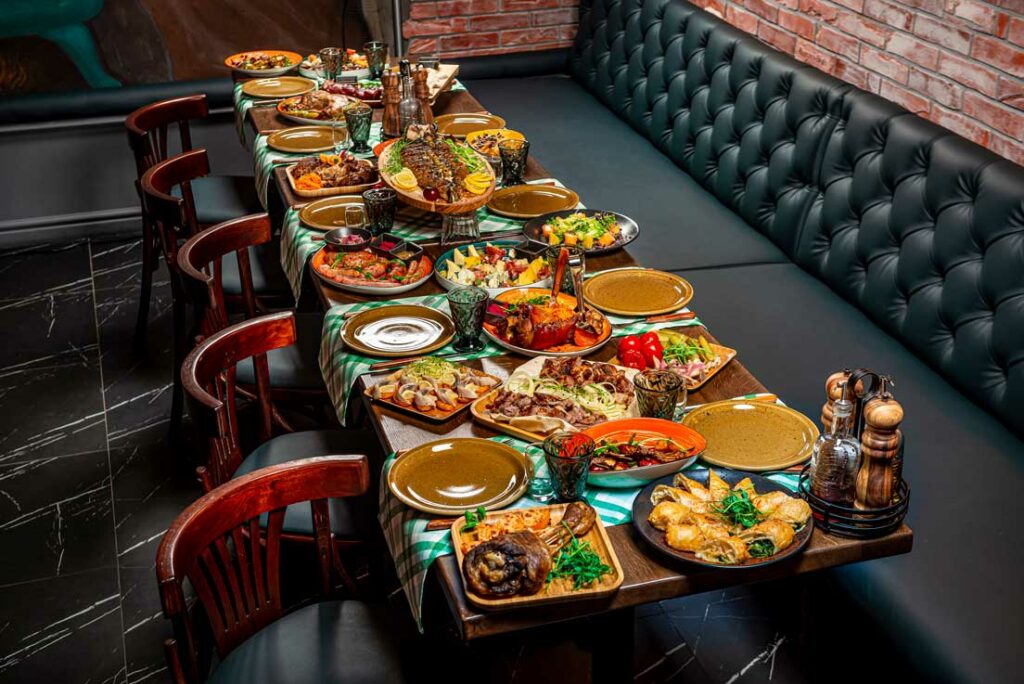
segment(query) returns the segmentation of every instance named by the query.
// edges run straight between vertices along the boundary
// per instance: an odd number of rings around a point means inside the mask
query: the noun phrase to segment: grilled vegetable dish
[[[587,250],[596,247],[609,247],[615,243],[620,233],[620,228],[617,217],[610,213],[601,213],[590,215],[580,212],[564,216],[554,216],[542,226],[542,237],[551,245],[565,244],[571,246],[578,245]]]
[[[451,137],[438,134],[434,125],[410,125],[407,130],[405,136],[386,148],[388,152],[387,161],[382,170],[390,179],[390,184],[401,191],[411,193],[419,191],[426,201],[452,203],[484,194],[492,187],[494,180],[486,162],[467,146]]]
[[[693,389],[699,386],[732,357],[723,355],[723,351],[729,354],[730,350],[712,344],[702,335],[694,337],[670,330],[654,331],[638,336],[629,335],[618,340],[616,362],[624,366],[641,370],[648,368],[670,370],[683,378],[688,389]]]
[[[631,432],[610,435],[599,440],[592,459],[590,468],[592,472],[618,471],[676,461],[689,457],[696,449],[692,446],[680,443],[668,437],[660,435],[644,435]]]
[[[500,288],[531,285],[548,277],[551,271],[545,258],[538,257],[532,260],[518,256],[514,247],[497,246],[487,243],[482,251],[471,245],[453,250],[451,259],[446,260],[439,270],[443,277],[459,285],[473,285],[488,288]]]
[[[327,188],[347,187],[375,183],[379,177],[376,168],[372,162],[359,159],[347,153],[343,155],[322,154],[302,159],[288,170],[298,190],[317,190]]]
[[[781,552],[793,543],[796,531],[802,529],[811,518],[811,510],[806,501],[776,490],[758,495],[750,478],[745,478],[731,488],[717,473],[709,469],[706,484],[701,484],[680,473],[673,478],[673,486],[658,485],[650,496],[654,508],[648,517],[648,523],[665,533],[665,542],[670,548],[693,553],[697,559],[716,564],[738,564],[753,558],[763,558]]]
[[[342,284],[375,287],[383,289],[401,286],[416,282],[429,276],[432,271],[432,261],[426,256],[406,262],[400,259],[386,258],[368,249],[354,252],[340,252],[321,250],[314,255],[312,263],[318,274]]]
[[[381,383],[372,388],[371,395],[374,399],[389,401],[405,407],[412,407],[423,412],[434,410],[451,411],[476,399],[498,383],[498,379],[465,366],[435,357],[427,357],[415,361],[391,374]]]

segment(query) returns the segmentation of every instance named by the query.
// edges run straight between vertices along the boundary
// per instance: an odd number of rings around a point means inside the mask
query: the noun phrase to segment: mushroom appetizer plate
[[[413,361],[401,369],[395,370],[364,391],[367,397],[398,410],[437,422],[443,422],[469,407],[473,401],[501,383],[501,379],[473,368],[436,357],[426,357]]]

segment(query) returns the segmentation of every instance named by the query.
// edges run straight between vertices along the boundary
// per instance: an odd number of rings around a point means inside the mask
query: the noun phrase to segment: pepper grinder
[[[863,411],[865,425],[861,438],[862,463],[857,476],[855,499],[855,507],[861,509],[885,507],[891,504],[902,478],[902,457],[900,453],[902,433],[899,427],[904,417],[904,410],[888,390],[888,386],[893,384],[890,377],[881,377],[881,392],[866,402]]]
[[[826,380],[825,387],[827,399],[822,408],[821,421],[823,428],[823,433],[830,433],[832,428],[832,423],[834,412],[834,403],[838,400],[842,398],[847,384],[851,375],[851,369],[845,369],[842,371],[836,372],[830,375]],[[851,424],[855,424],[856,420],[856,416],[852,416]]]
[[[382,138],[397,138],[400,133],[400,123],[399,106],[402,96],[400,88],[400,75],[389,70],[380,76],[383,88],[382,99],[384,110],[382,116]]]
[[[427,84],[428,74],[425,68],[418,67],[413,71],[414,91],[415,97],[421,102],[422,124],[433,124],[433,116],[431,108],[428,83]]]

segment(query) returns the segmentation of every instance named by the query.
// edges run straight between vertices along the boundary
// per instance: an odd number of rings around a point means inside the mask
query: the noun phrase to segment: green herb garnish
[[[749,543],[747,547],[751,556],[757,558],[765,557],[773,555],[775,551],[774,543],[768,539],[759,539]]]
[[[738,524],[745,528],[750,528],[762,521],[763,516],[752,503],[746,491],[742,490],[731,491],[721,502],[720,505],[714,507],[715,512],[727,518],[734,524]]]
[[[707,362],[715,359],[718,356],[703,335],[696,339],[692,338],[687,338],[680,342],[671,345],[665,348],[662,355],[664,361],[677,360],[683,363],[688,363],[695,360],[699,360]]]
[[[450,138],[446,138],[445,141],[449,148],[459,161],[464,164],[469,173],[474,173],[482,170],[482,162],[478,155],[467,146],[461,144]]]
[[[473,511],[467,510],[464,514],[466,522],[461,531],[470,531],[476,528],[479,524],[483,522],[486,516],[486,507],[480,506]]]
[[[550,299],[550,295],[537,295],[515,302],[507,303],[503,303],[506,313],[510,313],[516,310],[517,306],[532,305],[545,305],[549,303]]]
[[[572,578],[574,591],[590,586],[612,571],[612,568],[603,562],[600,557],[593,549],[589,541],[581,541],[574,536],[569,527],[563,524],[572,537],[571,541],[559,551],[546,581],[550,583],[553,579],[566,578]]]
[[[401,157],[401,152],[407,143],[406,139],[400,139],[390,145],[392,149],[386,166],[384,170],[390,175],[394,175],[401,171],[404,166]]]

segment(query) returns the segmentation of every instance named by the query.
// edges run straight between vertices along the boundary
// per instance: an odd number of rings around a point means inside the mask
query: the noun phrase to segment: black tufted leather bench
[[[930,681],[1010,681],[1016,674],[1019,645],[1024,637],[1024,556],[1019,529],[1024,473],[1024,169],[880,99],[794,61],[682,0],[582,0],[579,32],[563,75],[472,80],[473,94],[528,136],[538,157],[589,205],[618,210],[638,218],[643,232],[632,251],[643,264],[684,273],[696,287],[694,306],[722,342],[739,348],[744,361],[765,384],[810,416],[819,414],[826,374],[844,366],[863,365],[894,374],[907,414],[907,473],[915,492],[909,521],[917,536],[911,555],[847,567],[834,575]]]

